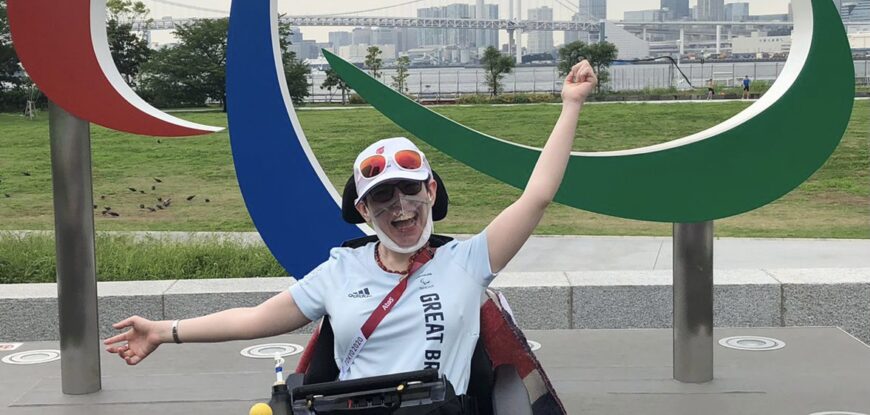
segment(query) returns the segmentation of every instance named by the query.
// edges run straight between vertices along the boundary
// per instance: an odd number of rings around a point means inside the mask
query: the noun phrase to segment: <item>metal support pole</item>
[[[460,73],[458,70],[456,73],[456,93],[455,97],[458,99],[460,96]]]
[[[673,231],[673,367],[674,379],[681,382],[700,383],[711,381],[713,377],[713,221],[685,224],[674,224]]]
[[[721,53],[721,48],[720,50],[721,44],[721,25],[716,25],[716,49],[715,47],[717,58],[719,57]]]
[[[50,103],[50,138],[56,236],[57,275],[62,385],[62,393],[74,395],[93,393],[101,389],[100,343],[98,321],[97,292],[90,139],[89,123],[70,114],[60,107]]]
[[[532,93],[536,93],[536,68],[533,67],[532,75],[533,81],[533,88]]]
[[[678,63],[684,54],[685,36],[685,30],[682,26],[680,29],[680,37],[679,42],[680,40],[679,54]]]
[[[513,29],[509,29],[507,30],[508,36],[508,51],[507,55],[510,56],[514,54],[515,42],[514,38],[515,34]],[[511,7],[513,5],[512,1],[511,3]],[[512,16],[511,19],[512,21]]]
[[[515,31],[516,35],[516,64],[518,65],[522,64],[522,29],[518,29]],[[522,0],[516,0],[516,21],[522,21],[522,15],[523,17],[522,8]]]

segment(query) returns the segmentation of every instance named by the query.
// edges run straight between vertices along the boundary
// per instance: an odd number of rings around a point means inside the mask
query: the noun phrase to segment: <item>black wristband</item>
[[[182,343],[178,335],[178,326],[179,320],[174,320],[172,324],[172,336],[175,343],[180,344]]]

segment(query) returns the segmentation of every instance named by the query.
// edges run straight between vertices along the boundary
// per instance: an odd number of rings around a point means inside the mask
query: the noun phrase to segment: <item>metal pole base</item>
[[[90,138],[89,123],[70,114],[60,107],[50,103],[50,133],[57,264],[57,276],[61,361],[62,390],[64,394],[77,395],[97,392],[101,389],[100,344],[98,322],[96,273]]]
[[[713,221],[685,224],[674,224],[673,235],[673,299],[674,303],[673,316],[673,357],[674,379],[681,382],[700,383],[711,381],[713,377]]]

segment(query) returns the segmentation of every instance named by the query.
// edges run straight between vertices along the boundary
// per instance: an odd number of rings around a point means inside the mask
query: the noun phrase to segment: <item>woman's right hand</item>
[[[171,330],[171,321],[153,321],[137,316],[133,316],[112,325],[116,330],[127,329],[127,331],[105,340],[104,344],[108,346],[105,351],[117,354],[129,365],[136,365],[153,352],[161,344],[165,342]]]

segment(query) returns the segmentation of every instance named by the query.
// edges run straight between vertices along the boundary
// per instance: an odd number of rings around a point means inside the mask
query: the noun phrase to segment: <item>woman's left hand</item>
[[[562,97],[563,103],[571,103],[582,104],[596,86],[598,81],[596,76],[591,66],[587,60],[584,60],[573,66],[566,78],[562,90]]]

